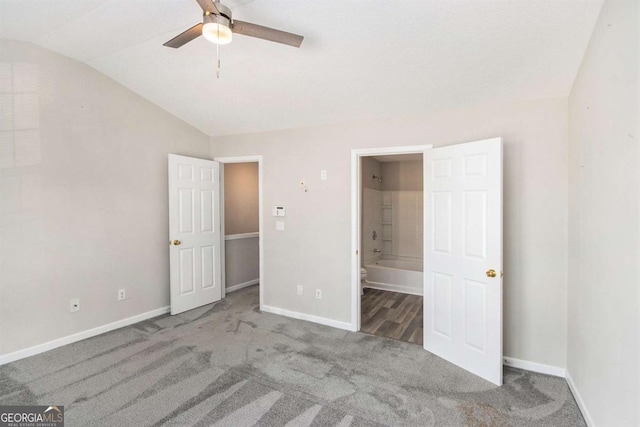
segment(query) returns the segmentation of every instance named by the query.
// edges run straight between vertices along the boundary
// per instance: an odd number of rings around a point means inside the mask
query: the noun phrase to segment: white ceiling
[[[223,135],[421,114],[438,110],[568,95],[603,0],[406,0],[402,1],[310,0],[227,0],[235,18],[306,36],[300,49],[237,35],[231,44],[220,48],[222,67],[220,80],[215,77],[216,47],[201,37],[179,49],[164,48],[161,44],[201,20],[201,10],[194,0],[0,0],[0,37],[28,41],[84,62],[210,135]]]

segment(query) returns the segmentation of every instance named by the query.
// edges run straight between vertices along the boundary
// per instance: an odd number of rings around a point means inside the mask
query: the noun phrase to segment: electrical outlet
[[[327,180],[327,170],[321,170],[321,174],[320,179],[323,180]]]
[[[76,312],[80,310],[80,302],[79,298],[75,298],[70,300],[70,312]]]
[[[126,294],[125,289],[120,289],[118,292],[118,300],[125,300],[126,296]]]
[[[303,286],[301,285],[297,285],[297,295],[299,296],[303,295]]]
[[[321,289],[316,289],[315,294],[316,299],[321,299],[322,296]]]

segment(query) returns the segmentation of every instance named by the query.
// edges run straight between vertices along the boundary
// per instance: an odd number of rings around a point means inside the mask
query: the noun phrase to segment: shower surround
[[[364,287],[421,295],[423,291],[423,191],[381,191],[365,187],[363,194],[363,261],[368,274]]]

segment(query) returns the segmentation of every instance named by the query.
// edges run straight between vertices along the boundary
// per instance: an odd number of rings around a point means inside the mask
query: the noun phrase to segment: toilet
[[[365,282],[366,282],[367,272],[365,268],[361,268],[360,271],[361,282],[360,291],[360,295],[363,295],[363,291]]]

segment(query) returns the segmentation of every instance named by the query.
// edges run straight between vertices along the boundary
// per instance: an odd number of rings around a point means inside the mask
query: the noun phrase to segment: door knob
[[[169,243],[172,244],[176,246],[180,245],[181,243],[182,242],[178,240],[174,240],[171,242]]]
[[[491,269],[486,272],[486,274],[487,276],[492,278],[497,276],[495,275],[497,275],[495,270],[493,269]]]

